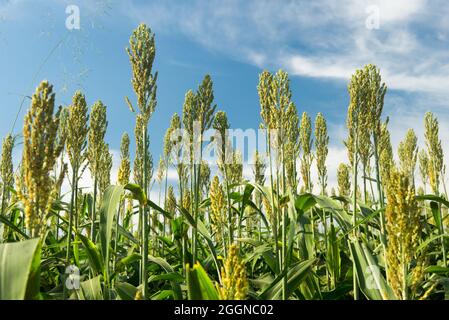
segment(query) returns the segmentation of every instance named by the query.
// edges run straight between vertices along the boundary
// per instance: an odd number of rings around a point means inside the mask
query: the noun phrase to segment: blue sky
[[[346,88],[350,74],[367,63],[378,64],[389,88],[385,104],[385,114],[391,117],[391,130],[394,146],[400,141],[408,128],[414,128],[422,144],[422,119],[426,110],[438,114],[442,127],[449,123],[448,102],[449,72],[449,9],[443,0],[341,0],[302,1],[236,0],[185,1],[51,0],[0,0],[0,136],[6,135],[11,129],[24,95],[30,95],[43,78],[54,84],[58,104],[69,105],[72,94],[80,88],[85,94],[89,105],[100,99],[108,106],[109,125],[107,139],[113,149],[118,150],[121,134],[125,131],[133,133],[134,116],[125,105],[124,96],[134,99],[130,81],[130,67],[125,48],[132,30],[141,22],[147,23],[156,34],[157,53],[155,67],[159,73],[158,88],[158,105],[150,124],[152,151],[157,162],[164,133],[174,112],[181,112],[184,96],[187,90],[196,88],[205,74],[210,73],[214,82],[216,102],[219,109],[227,111],[232,126],[238,128],[257,128],[260,121],[257,89],[258,75],[265,68],[273,71],[282,68],[289,72],[294,100],[300,112],[307,111],[314,118],[319,110],[328,119],[332,145],[329,163],[331,176],[339,161],[345,161],[346,155],[341,142],[345,135],[344,123],[348,99]],[[68,31],[65,27],[66,7],[73,4],[80,7],[81,30]],[[368,29],[365,24],[374,7],[379,12],[379,29]],[[30,101],[26,99],[13,132],[19,133]],[[442,139],[449,138],[449,131],[441,130]]]

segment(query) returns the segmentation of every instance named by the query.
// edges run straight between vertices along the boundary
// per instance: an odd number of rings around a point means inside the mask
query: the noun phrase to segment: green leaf
[[[425,200],[434,201],[438,203],[440,203],[444,205],[448,208],[449,208],[449,201],[446,200],[441,197],[434,195],[425,195],[421,196],[416,196],[416,200],[421,200],[421,201]]]
[[[449,235],[443,234],[445,235],[441,234],[443,235],[437,235],[430,237],[420,244],[416,250],[417,254],[418,253],[425,249],[434,241],[438,239],[445,238],[449,238]]]
[[[214,244],[213,245],[211,234],[210,236],[209,232],[201,220],[198,220],[195,224],[195,220],[186,209],[177,205],[178,208],[182,215],[187,221],[188,224],[199,232],[204,238],[205,239],[209,249],[210,250],[215,263],[218,269],[218,260]]]
[[[377,261],[372,254],[369,248],[364,244],[356,240],[349,243],[352,256],[355,262],[357,277],[360,288],[367,298],[373,300],[395,300],[397,299],[381,273],[380,268]]]
[[[40,247],[40,243],[39,239],[33,239],[20,242],[3,244],[0,245],[0,300],[13,300],[34,299],[38,298],[39,292]]]
[[[347,283],[340,283],[335,289],[328,292],[324,292],[323,295],[323,300],[344,300],[347,295],[351,292],[353,288],[353,284],[349,281],[345,282]]]
[[[188,264],[186,270],[187,276],[188,298],[190,300],[218,300],[218,294],[216,289],[211,280],[201,265],[198,262],[192,269]]]
[[[134,300],[138,289],[134,286],[128,283],[118,282],[115,284],[115,288],[118,296],[119,296],[120,300]]]
[[[135,184],[128,184],[123,188],[126,190],[130,191],[132,195],[135,200],[139,201],[140,205],[145,206],[147,203],[147,198],[144,191],[143,190],[139,185]]]
[[[326,265],[332,277],[336,279],[340,278],[341,268],[341,261],[340,254],[339,241],[335,229],[335,225],[331,224],[327,239],[327,248],[325,258],[326,256]]]
[[[361,220],[359,220],[355,226],[352,226],[348,229],[347,230],[344,235],[346,237],[356,229],[365,224],[371,220],[382,212],[385,211],[385,208],[382,208],[372,212]]]
[[[135,262],[140,260],[141,259],[141,255],[137,253],[134,252],[132,253],[118,261],[116,267],[117,270],[121,270],[124,267]]]
[[[247,205],[256,211],[260,216],[264,225],[267,230],[271,230],[270,229],[269,223],[264,213],[258,208],[254,202],[249,199],[247,201]]]
[[[165,270],[168,274],[172,274],[176,272],[174,270],[173,268],[167,261],[162,258],[158,257],[154,257],[150,255],[148,259],[150,261],[157,264]],[[181,300],[182,298],[182,292],[179,284],[177,280],[178,279],[171,279],[170,282],[172,286],[174,296],[175,300]]]
[[[195,228],[196,227],[195,222],[195,220],[189,212],[184,208],[178,205],[176,205],[176,206],[182,215],[187,221],[187,223],[191,226]]]
[[[110,245],[112,234],[113,223],[120,201],[120,199],[125,189],[121,186],[111,186],[106,189],[104,194],[100,209],[100,221],[99,230],[100,235],[101,251],[103,258],[103,263],[105,271],[105,281],[109,281],[108,277],[109,269],[109,261]]]
[[[449,273],[449,268],[447,267],[445,267],[434,265],[430,266],[428,266],[425,270],[426,273],[437,273],[444,274]]]
[[[311,259],[298,263],[289,269],[287,275],[287,298],[296,290],[301,283],[311,271],[312,267],[315,263],[317,259]],[[276,277],[276,279],[260,294],[259,299],[264,300],[273,300],[280,299],[282,293],[283,285],[281,280],[285,277],[285,271]]]
[[[245,187],[243,195],[242,204],[242,211],[244,210],[247,205],[248,205],[251,198],[252,193],[255,187],[250,184],[246,184]]]
[[[289,189],[289,193],[288,212],[289,217],[288,230],[288,237],[287,244],[283,244],[283,245],[287,245],[287,252],[286,265],[290,265],[291,256],[292,250],[293,252],[294,243],[297,233],[297,218],[298,214],[296,209],[295,200],[292,192]]]
[[[173,294],[172,290],[163,290],[151,296],[151,300],[164,300],[169,297],[173,296]]]
[[[83,295],[84,300],[104,300],[101,285],[101,276],[100,276],[95,277],[95,278],[84,281],[80,284]]]
[[[29,239],[29,236],[21,230],[15,225],[5,217],[4,216],[0,214],[0,222],[5,224],[6,225],[14,231],[19,234],[26,239]]]
[[[434,220],[439,231],[440,230],[442,226],[441,222],[442,224],[440,213],[439,206],[437,202],[431,201],[430,204],[431,211],[434,218]]]
[[[172,272],[170,273],[154,275],[153,275],[148,278],[148,282],[159,281],[169,281],[182,282],[184,281],[184,277],[183,277],[179,274],[175,272]]]
[[[307,194],[303,194],[296,197],[295,201],[295,205],[296,209],[302,211],[300,212],[305,212],[312,208],[312,207],[316,205],[316,201],[313,195],[306,193]]]
[[[170,219],[174,218],[173,217],[173,215],[160,207],[152,201],[148,199],[146,204],[155,210],[159,212],[167,218]]]
[[[89,239],[81,234],[77,234],[83,244],[86,250],[86,251],[90,264],[95,275],[103,274],[104,272],[104,266],[100,252],[96,245]]]

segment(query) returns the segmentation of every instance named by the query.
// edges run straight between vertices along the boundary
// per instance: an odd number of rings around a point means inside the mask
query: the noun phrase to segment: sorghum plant
[[[25,223],[31,238],[40,237],[44,237],[52,202],[55,198],[58,187],[62,182],[64,171],[56,181],[52,176],[51,173],[58,158],[63,148],[63,139],[56,143],[59,123],[59,115],[54,113],[55,94],[53,92],[53,87],[46,81],[42,81],[32,97],[31,105],[25,117],[23,132],[23,156],[22,160],[23,176],[18,185],[18,197],[24,203]]]

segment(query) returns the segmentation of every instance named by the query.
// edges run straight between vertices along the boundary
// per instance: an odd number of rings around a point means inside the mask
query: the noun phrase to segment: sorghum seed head
[[[427,112],[425,116],[425,137],[428,155],[429,155],[428,172],[430,183],[434,193],[438,195],[439,189],[440,177],[443,166],[443,152],[441,144],[441,140],[439,138],[439,124],[437,119],[431,112]]]
[[[88,135],[88,144],[87,157],[89,162],[89,166],[91,173],[94,177],[98,175],[99,161],[103,147],[104,141],[104,137],[106,133],[107,126],[106,113],[106,107],[101,101],[97,101],[92,107],[90,115],[90,125]]]
[[[337,173],[338,189],[340,197],[341,196],[349,196],[351,191],[350,176],[350,170],[349,166],[343,163],[341,163],[338,168]]]
[[[225,225],[226,219],[223,211],[225,207],[225,195],[222,187],[219,181],[218,176],[214,176],[212,180],[209,193],[210,197],[211,205],[211,213],[212,226],[218,241],[222,240],[221,239],[221,234],[224,223]]]
[[[0,175],[4,190],[8,187],[13,186],[14,182],[13,164],[12,157],[12,153],[14,146],[14,139],[9,133],[3,140],[2,144],[1,163]]]
[[[46,81],[42,81],[33,95],[30,108],[25,117],[23,131],[23,140],[22,177],[18,181],[18,198],[24,203],[25,221],[26,227],[32,237],[42,236],[45,232],[46,223],[49,212],[50,206],[55,197],[54,189],[58,189],[58,183],[63,179],[61,178],[56,182],[51,173],[63,148],[62,140],[57,137],[59,125],[59,112],[54,116],[54,109],[55,95],[53,92],[53,87]],[[63,169],[61,176],[65,173]]]
[[[112,155],[109,150],[109,145],[105,143],[104,142],[103,147],[101,153],[98,171],[99,169],[99,188],[101,193],[103,193],[106,189],[108,187],[111,185],[110,174],[111,176],[112,162]]]
[[[130,166],[130,159],[129,150],[130,140],[129,136],[126,132],[122,135],[120,148],[121,152],[121,160],[119,169],[118,174],[118,183],[123,186],[129,183],[131,169]]]
[[[322,186],[322,190],[324,191],[327,185],[327,171],[326,162],[328,151],[329,137],[327,133],[327,126],[326,121],[324,117],[321,113],[318,113],[315,122],[315,139],[316,155],[316,159],[318,174],[320,178],[320,182]]]
[[[88,131],[89,131],[87,124],[89,118],[88,113],[88,109],[84,95],[79,91],[73,96],[72,103],[69,107],[69,114],[67,122],[67,137],[66,141],[67,145],[67,150],[70,162],[73,168],[79,169],[86,157],[85,149],[86,147]]]
[[[221,284],[218,289],[219,297],[222,300],[242,300],[246,299],[249,287],[246,275],[245,265],[241,261],[239,257],[238,247],[236,244],[232,244],[229,249],[228,255],[224,263],[224,266],[221,270]]]
[[[400,161],[400,166],[403,171],[408,174],[413,184],[414,181],[414,173],[416,165],[418,152],[417,139],[416,135],[413,129],[409,129],[404,140],[399,144],[398,149],[398,153]]]
[[[137,104],[144,121],[145,127],[156,107],[157,73],[153,74],[152,70],[156,52],[155,41],[155,34],[144,24],[140,24],[133,32],[129,42],[130,47],[126,49],[129,57],[132,69],[132,85],[137,97]],[[128,98],[127,100],[129,106],[131,105]]]
[[[387,256],[388,270],[387,268],[389,282],[398,299],[403,297],[403,289],[407,287],[403,282],[405,278],[404,272],[410,271],[412,261],[415,257],[419,243],[421,232],[420,211],[415,196],[415,190],[407,174],[393,167],[390,171],[390,177],[387,181],[386,187],[387,205],[385,213],[386,221],[386,228],[388,237]],[[418,269],[413,270],[419,273]]]
[[[419,170],[423,184],[425,187],[428,181],[428,176],[429,160],[427,152],[424,150],[420,150],[419,155]]]

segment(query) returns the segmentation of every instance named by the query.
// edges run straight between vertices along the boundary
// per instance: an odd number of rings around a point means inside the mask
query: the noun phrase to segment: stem
[[[115,224],[115,239],[114,248],[115,258],[113,261],[113,270],[115,273],[116,269],[116,261],[118,257],[117,248],[118,248],[119,236],[119,221],[120,213],[124,206],[124,201],[122,200],[119,205],[117,212]],[[114,284],[115,286],[115,282],[114,280]]]
[[[366,173],[366,166],[367,165],[363,164],[363,196],[364,204],[367,205],[368,205],[367,200],[367,192]],[[367,240],[369,240],[370,236],[369,223],[368,220],[365,224],[365,227]]]
[[[78,168],[77,170],[75,182],[75,189],[74,208],[74,215],[75,233],[75,238],[77,237],[78,229],[79,218],[78,215]]]
[[[225,178],[226,194],[227,203],[228,217],[228,233],[229,247],[233,242],[233,234],[232,217],[230,195],[229,184],[227,174],[227,168],[225,163],[224,165],[224,174]],[[227,258],[227,249],[225,245],[225,255]]]
[[[378,138],[376,134],[373,135],[374,141],[374,153],[375,161],[376,177],[377,189],[380,203],[379,205],[379,209],[384,207],[384,197],[381,184],[380,173],[379,159],[378,148]],[[380,239],[382,244],[385,264],[386,272],[388,267],[386,255],[386,243],[385,220],[385,214],[382,210],[380,213],[380,232],[381,230]],[[387,277],[387,283],[388,281],[388,275]],[[388,272],[385,273],[388,274]]]
[[[337,274],[336,274],[338,269],[337,269],[334,267],[335,263],[333,263],[332,266],[333,266],[332,279],[332,288],[335,289],[336,289],[337,278]],[[333,219],[333,213],[331,209],[330,214],[330,226],[332,235],[336,234],[335,233],[335,231]],[[338,245],[338,239],[337,241],[337,247]]]
[[[2,193],[1,209],[0,214],[2,215],[4,214],[6,199],[6,189],[4,185]],[[0,234],[1,237],[6,240],[7,238],[7,229],[5,224],[1,223],[0,225],[3,225],[3,234]],[[1,238],[0,241],[2,240]]]
[[[182,265],[182,269],[183,275],[185,278],[186,274],[186,249],[187,245],[186,241],[186,237],[183,233],[182,238]],[[180,207],[183,207],[182,203],[183,201],[183,182],[182,167],[179,166],[179,164],[178,165],[178,177],[179,181],[180,199]],[[178,158],[178,164],[179,160]]]
[[[447,258],[443,234],[444,236],[444,228],[443,217],[441,208],[441,204],[438,204],[439,208],[440,223],[439,232],[442,237],[441,238],[442,251],[443,259],[443,267],[447,267]]]
[[[142,258],[141,259],[139,266],[139,283],[142,283],[143,275],[143,235],[142,231],[143,219],[143,211],[141,206],[139,204],[139,208],[138,227],[138,234],[140,245],[139,251]]]
[[[6,190],[7,186],[4,186],[2,191],[2,195],[1,210],[0,214],[4,214],[6,201]]]
[[[443,188],[446,199],[447,201],[448,197],[447,190],[446,188],[445,177],[443,173],[444,172],[439,173],[441,174],[442,180],[441,178],[442,182]]]
[[[403,274],[402,283],[403,287],[402,288],[402,298],[403,300],[407,300],[409,299],[408,294],[407,276],[408,272],[407,264],[405,261],[405,255],[404,250],[401,250],[402,257],[403,271],[402,269]]]
[[[356,229],[357,221],[357,176],[358,172],[357,168],[358,164],[358,125],[356,120],[355,132],[355,136],[354,143],[355,148],[353,158],[354,156],[353,171],[353,183],[354,187],[353,198],[353,225],[354,229],[353,231],[354,241],[358,240],[357,239],[357,227]],[[357,280],[355,259],[353,256],[353,282],[354,300],[359,300],[359,293]]]
[[[197,194],[197,174],[198,174],[196,165],[194,162],[194,176],[192,177],[193,183],[193,187],[194,201],[193,205],[194,211],[193,210],[194,216],[195,226],[197,226],[198,219],[197,204],[198,199]],[[193,228],[193,234],[192,241],[193,241],[192,245],[193,261],[194,266],[197,260],[197,228]]]
[[[91,216],[91,235],[90,233],[91,239],[94,243],[95,241],[95,230],[96,210],[97,194],[98,184],[98,180],[96,175],[95,173],[94,180],[94,187],[93,200]]]
[[[169,163],[167,158],[166,162],[165,177],[165,188],[164,193],[165,197],[164,204],[164,209],[167,208],[167,197],[168,179],[168,167]],[[164,215],[163,220],[163,237],[167,236],[166,235],[166,219]],[[163,241],[162,244],[162,256],[164,256],[165,245],[165,241]]]
[[[143,299],[147,299],[148,295],[147,272],[148,243],[148,234],[147,230],[148,220],[148,211],[147,207],[143,207],[141,211],[143,211],[142,228],[141,232],[142,232],[143,245],[142,266],[142,287],[143,285],[142,291]],[[143,132],[144,137],[143,138],[144,164],[143,168],[144,172],[143,176],[144,178],[144,186],[145,194],[148,194],[148,164],[147,135],[147,126],[145,126]]]
[[[274,204],[274,195],[273,193],[274,189],[273,176],[272,163],[271,142],[271,136],[270,131],[267,127],[267,137],[268,141],[267,141],[269,157],[270,177],[270,183],[272,192],[271,193],[272,209],[272,213],[274,218],[273,225],[272,230],[273,228],[273,234],[275,243],[274,247],[275,249],[275,253],[276,269],[278,273],[280,269],[279,264],[278,244],[277,223],[277,209],[275,205]]]
[[[143,288],[142,293],[144,299],[147,299],[148,295],[148,288],[147,281],[148,277],[147,272],[147,268],[148,246],[148,232],[147,228],[148,222],[148,213],[146,208],[143,208],[143,221],[142,225],[143,241],[143,245],[142,266],[142,284]]]
[[[283,260],[283,270],[285,273],[283,280],[283,289],[282,294],[283,300],[287,300],[288,296],[287,295],[287,275],[288,271],[287,256],[287,212],[285,207],[283,210],[282,228],[283,238],[282,254]],[[285,176],[286,178],[285,161],[285,155],[284,144],[280,144],[282,145],[281,151],[282,151],[281,157],[282,155],[282,181],[283,193],[285,196],[286,190],[286,181]]]
[[[74,199],[75,193],[73,188],[75,187],[76,183],[75,184],[76,176],[76,165],[72,170],[72,187],[71,198],[69,216],[69,223],[67,231],[67,243],[66,260],[66,264],[69,265],[70,263],[70,255],[71,241],[72,231],[73,225],[72,227],[73,222],[74,208]]]
[[[56,233],[55,235],[56,241],[59,241],[59,230],[60,220],[59,215],[60,214],[56,215]],[[61,172],[64,170],[64,163],[63,158],[64,160],[64,148],[61,152],[60,160]],[[61,187],[59,187],[58,194],[58,200],[61,196]],[[56,173],[56,167],[55,170],[55,182],[57,178]]]

